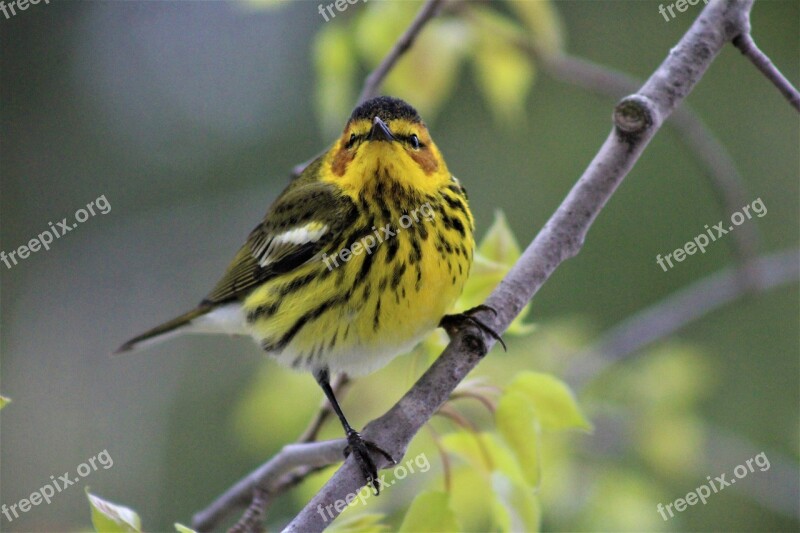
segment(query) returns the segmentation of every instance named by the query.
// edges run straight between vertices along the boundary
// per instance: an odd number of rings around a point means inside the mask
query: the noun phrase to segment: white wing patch
[[[317,222],[312,222],[303,227],[295,228],[284,233],[275,236],[273,242],[277,244],[284,243],[289,243],[299,245],[316,242],[328,231],[328,225]]]
[[[286,251],[296,246],[317,242],[329,229],[329,225],[319,222],[311,222],[303,226],[294,228],[283,233],[275,235],[272,239],[266,240],[259,245],[254,251],[255,258],[258,258],[258,263],[261,267],[265,267],[279,260],[285,255]]]

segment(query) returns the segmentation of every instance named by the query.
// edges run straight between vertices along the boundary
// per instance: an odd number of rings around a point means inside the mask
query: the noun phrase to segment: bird
[[[377,370],[399,354],[406,353],[439,326],[450,331],[467,320],[502,342],[493,330],[473,315],[488,308],[482,305],[462,313],[450,313],[467,280],[474,255],[474,222],[465,188],[451,172],[418,112],[407,102],[388,95],[366,100],[353,110],[340,137],[287,185],[241,247],[218,283],[196,307],[121,344],[116,353],[131,352],[184,333],[222,333],[250,335],[269,356],[283,365],[312,374],[338,416],[347,440],[345,455],[353,454],[367,483],[379,494],[377,468],[369,450],[379,453],[392,463],[393,457],[376,444],[366,440],[349,424],[330,385],[331,375],[361,376]]]

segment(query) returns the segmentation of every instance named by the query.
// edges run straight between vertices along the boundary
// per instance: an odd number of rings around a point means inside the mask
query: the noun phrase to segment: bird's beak
[[[385,141],[390,142],[396,140],[386,123],[376,116],[373,120],[373,125],[368,135],[367,139],[370,141]]]

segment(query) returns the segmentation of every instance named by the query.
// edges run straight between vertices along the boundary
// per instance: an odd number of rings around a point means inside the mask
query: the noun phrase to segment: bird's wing
[[[357,215],[352,201],[347,197],[336,192],[332,186],[317,181],[298,185],[284,192],[271,207],[264,219],[251,233],[246,242],[238,252],[222,278],[201,303],[216,305],[244,297],[256,286],[280,274],[288,272],[306,263],[318,254],[338,235],[354,222]]]

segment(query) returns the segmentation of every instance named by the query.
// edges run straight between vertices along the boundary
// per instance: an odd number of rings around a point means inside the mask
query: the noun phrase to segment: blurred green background
[[[245,237],[287,182],[289,170],[325,147],[334,139],[317,103],[314,35],[333,24],[345,28],[380,2],[353,5],[326,24],[316,2],[296,1],[275,8],[226,2],[43,2],[0,22],[0,250],[11,251],[103,194],[112,207],[9,270],[0,263],[1,392],[14,400],[0,415],[0,503],[10,505],[105,449],[115,461],[12,522],[0,517],[2,531],[86,530],[91,522],[83,488],[140,511],[147,531],[170,530],[174,521],[189,523],[191,515],[301,432],[322,397],[312,379],[266,362],[250,339],[186,337],[125,358],[108,355],[125,339],[194,305],[213,285]],[[722,308],[597,379],[578,399],[596,426],[594,435],[569,435],[545,466],[541,492],[544,529],[797,530],[800,380],[797,283]],[[521,368],[562,374],[570,355],[614,324],[686,285],[731,264],[731,235],[665,273],[654,262],[724,217],[700,165],[670,127],[663,128],[595,223],[579,256],[561,266],[535,298],[529,318],[539,327],[528,337],[511,339],[510,354],[495,353],[475,372],[500,386]],[[561,201],[608,135],[613,100],[556,81],[540,70],[517,122],[499,121],[487,105],[468,62],[455,70],[452,90],[427,121],[452,170],[467,187],[480,235],[501,208],[520,244],[527,245]],[[757,221],[765,252],[798,246],[798,118],[778,92],[732,47],[725,48],[688,100],[729,151],[745,180],[751,201],[760,197],[769,213]],[[697,16],[703,3],[665,23],[656,2],[556,2],[569,52],[643,78],[655,69]],[[752,17],[754,39],[797,86],[800,3],[757,1]],[[405,357],[355,385],[343,407],[358,427],[388,409],[422,369]],[[665,523],[655,511],[656,503],[667,503],[764,450],[773,465]],[[424,431],[407,455],[425,449],[434,467],[375,503],[391,517],[406,505],[418,486],[441,487],[441,462]],[[314,482],[289,494],[271,509],[272,530],[285,522],[314,491]],[[358,81],[367,71],[355,58],[344,66]],[[339,429],[331,424],[322,437],[339,437]],[[413,84],[401,95],[415,104]],[[484,527],[477,518],[466,530]]]

